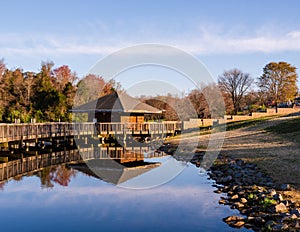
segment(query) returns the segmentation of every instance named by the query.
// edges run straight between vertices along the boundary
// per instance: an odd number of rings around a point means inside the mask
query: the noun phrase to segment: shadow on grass
[[[243,128],[252,126],[257,125],[261,123],[266,122],[266,121],[277,117],[279,116],[266,116],[268,117],[257,118],[246,120],[241,121],[227,122],[226,125],[226,130],[228,131]],[[218,129],[218,126],[216,126],[216,129]]]
[[[300,132],[300,118],[295,118],[288,121],[286,121],[275,126],[273,126],[266,128],[267,133],[268,132],[272,132],[280,135],[294,133]]]

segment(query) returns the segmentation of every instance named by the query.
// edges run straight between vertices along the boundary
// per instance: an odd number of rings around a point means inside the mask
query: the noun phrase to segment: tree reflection
[[[72,169],[67,168],[65,164],[54,167],[49,167],[45,168],[39,172],[38,172],[37,176],[39,176],[41,181],[41,184],[42,188],[50,188],[54,187],[54,183],[58,184],[62,186],[68,186],[71,181],[72,176],[73,177],[76,177],[77,171]]]
[[[16,181],[21,181],[23,178],[23,176],[15,176],[13,179]]]
[[[68,186],[68,185],[70,182],[72,177],[76,177],[76,171],[72,169],[67,168],[66,165],[60,165],[56,170],[53,174],[53,180],[56,184],[57,183],[62,186]]]
[[[41,184],[42,188],[51,188],[55,186],[52,183],[51,179],[51,175],[50,175],[54,168],[52,167],[49,167],[45,168],[38,173],[37,176],[40,177]]]
[[[2,181],[4,182],[0,182],[0,190],[4,190],[4,186],[6,183],[6,181]]]

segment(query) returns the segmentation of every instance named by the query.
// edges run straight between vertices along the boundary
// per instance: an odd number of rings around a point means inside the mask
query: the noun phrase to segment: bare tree
[[[234,114],[236,114],[240,108],[240,107],[243,97],[252,84],[253,82],[253,78],[247,73],[243,73],[241,70],[237,69],[231,69],[233,70],[226,71],[221,75],[220,75],[218,79],[218,83],[222,91],[223,91],[228,94],[231,98],[234,110],[233,111]]]

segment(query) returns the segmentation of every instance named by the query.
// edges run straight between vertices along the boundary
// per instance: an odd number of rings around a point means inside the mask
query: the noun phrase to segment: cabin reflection
[[[103,181],[117,185],[122,183],[128,180],[143,174],[161,165],[158,163],[150,163],[142,161],[137,161],[122,163],[122,164],[111,159],[104,160],[102,159],[93,159],[95,160],[90,160],[85,163],[81,164],[72,164],[68,165],[73,169],[77,170],[90,176],[103,180]]]
[[[85,162],[83,163],[74,164],[68,165],[71,167],[86,174],[100,179],[113,184],[117,185],[151,170],[161,165],[159,163],[145,162],[144,159],[149,158],[160,157],[164,155],[164,153],[156,151],[151,151],[148,146],[132,147],[126,147],[116,146],[114,147],[109,146],[105,147],[82,149],[80,151],[81,155]]]
[[[153,151],[148,146],[132,147],[128,148],[120,147],[109,147],[83,148],[72,150],[53,152],[46,154],[38,154],[30,156],[26,156],[20,155],[20,158],[6,162],[0,164],[0,188],[1,190],[8,180],[13,179],[17,181],[22,180],[23,176],[38,176],[41,181],[41,186],[48,188],[54,187],[54,184],[58,184],[62,186],[68,186],[71,180],[76,177],[76,173],[79,171],[86,174],[114,184],[118,184],[142,174],[159,166],[160,163],[145,162],[144,159],[164,156],[165,154],[161,152]]]

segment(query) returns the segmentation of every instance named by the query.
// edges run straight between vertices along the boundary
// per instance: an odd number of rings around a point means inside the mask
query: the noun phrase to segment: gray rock
[[[281,224],[277,224],[272,227],[273,230],[276,231],[280,231],[288,229],[288,225],[287,224],[283,224],[279,223]]]
[[[291,219],[297,219],[298,218],[296,214],[292,214],[291,217]]]
[[[236,194],[234,195],[229,199],[234,200],[236,200],[240,197]]]
[[[257,174],[256,172],[256,177],[259,178],[260,178],[264,175],[260,172],[258,172]]]
[[[273,187],[274,184],[270,181],[266,182],[265,185],[269,187]]]
[[[240,172],[234,174],[235,179],[236,178],[241,178],[242,177],[242,173],[238,173]]]
[[[227,200],[223,199],[220,199],[219,202],[219,204],[224,204],[224,205],[228,203]]]
[[[244,161],[242,160],[236,160],[236,164],[239,166],[242,166],[244,163]]]
[[[230,175],[227,176],[222,178],[220,178],[220,182],[223,183],[227,183],[231,181],[232,180],[232,176]]]
[[[244,195],[246,191],[241,189],[242,190],[240,190],[236,193],[239,195]]]
[[[273,197],[273,196],[277,194],[276,190],[272,189],[269,190],[269,195]]]
[[[270,220],[266,222],[265,227],[268,227],[272,226],[276,224],[275,222],[276,221]]]
[[[255,217],[255,219],[254,219],[256,224],[264,224],[265,223],[265,219],[261,217],[257,216],[259,217]]]
[[[232,215],[234,216],[229,216],[223,219],[224,222],[241,221],[244,221],[244,218],[240,216]]]
[[[241,198],[240,201],[240,202],[244,204],[248,202],[249,201],[245,198]]]
[[[222,171],[216,170],[212,173],[215,175],[219,177],[224,175],[224,173]]]
[[[298,217],[300,217],[300,209],[298,208],[292,210],[291,209],[290,214],[294,214]]]
[[[222,191],[218,189],[219,190],[214,190],[213,192],[218,194],[222,193]]]
[[[238,191],[236,190],[240,189],[240,186],[236,185],[235,184],[232,188],[233,191]]]
[[[278,187],[279,190],[283,191],[287,191],[291,190],[291,186],[288,184],[280,184]]]
[[[244,221],[237,221],[233,223],[230,223],[230,226],[238,228],[243,227],[245,223]]]
[[[243,204],[239,202],[238,202],[234,204],[236,208],[241,209],[239,208],[244,208],[244,204]]]
[[[300,229],[300,223],[297,221],[294,225],[295,230],[296,229]]]
[[[282,203],[278,204],[275,206],[275,212],[278,213],[283,213],[287,212],[287,207]]]
[[[255,217],[253,216],[248,216],[247,219],[249,221],[255,220]]]
[[[228,191],[228,195],[232,195],[230,196],[236,195],[236,192],[234,191]]]
[[[288,208],[290,205],[290,201],[288,200],[282,200],[283,205],[284,203]]]
[[[249,223],[245,223],[244,226],[244,227],[248,229],[252,229],[253,227],[253,225]]]
[[[273,194],[273,199],[281,201],[283,201],[283,198],[281,194],[275,194],[274,196]]]

